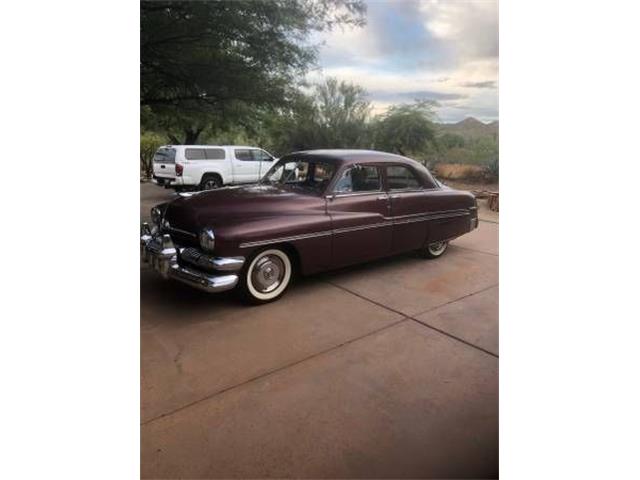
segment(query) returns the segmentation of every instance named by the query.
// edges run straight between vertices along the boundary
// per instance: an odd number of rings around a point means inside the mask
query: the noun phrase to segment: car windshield
[[[265,174],[260,183],[271,185],[305,190],[319,194],[323,192],[335,173],[335,166],[329,163],[317,161],[284,160],[277,163]]]

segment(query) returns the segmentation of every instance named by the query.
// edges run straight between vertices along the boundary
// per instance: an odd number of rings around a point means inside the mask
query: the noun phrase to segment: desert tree
[[[149,112],[142,119],[168,132],[173,143],[195,143],[206,128],[220,129],[239,120],[248,108],[270,109],[286,107],[292,100],[305,74],[316,60],[317,48],[309,43],[310,35],[314,32],[346,25],[360,25],[364,23],[365,6],[362,0],[276,0],[270,1],[228,0],[222,1],[141,1],[141,74],[140,105]]]

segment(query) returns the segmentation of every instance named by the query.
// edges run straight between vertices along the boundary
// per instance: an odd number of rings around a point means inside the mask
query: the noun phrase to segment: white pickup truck
[[[204,190],[218,188],[225,185],[257,182],[271,167],[275,161],[274,157],[264,150],[255,147],[243,146],[180,145],[168,145],[159,148],[153,159],[153,182],[160,185],[178,190],[185,190],[198,189]]]

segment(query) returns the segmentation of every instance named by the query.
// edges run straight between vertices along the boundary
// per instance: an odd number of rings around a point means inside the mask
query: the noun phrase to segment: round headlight
[[[215,238],[213,230],[209,229],[203,229],[200,233],[199,238],[199,242],[202,249],[206,251],[213,252],[215,245]]]
[[[160,226],[162,217],[162,211],[157,207],[153,207],[151,210],[151,220],[154,225]]]

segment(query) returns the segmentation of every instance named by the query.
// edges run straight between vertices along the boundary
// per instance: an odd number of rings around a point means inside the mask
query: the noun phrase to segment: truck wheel
[[[424,248],[423,253],[424,257],[430,259],[434,259],[439,257],[443,255],[447,249],[449,243],[445,241],[440,241],[438,242],[433,242],[429,244]]]
[[[292,276],[292,263],[288,254],[282,250],[275,248],[268,248],[257,253],[246,265],[241,274],[241,291],[245,301],[254,304],[261,304],[270,302],[275,300],[282,296],[285,292],[290,283]]]
[[[200,186],[200,190],[210,190],[220,188],[222,185],[222,181],[220,177],[216,175],[206,175],[202,178]]]

